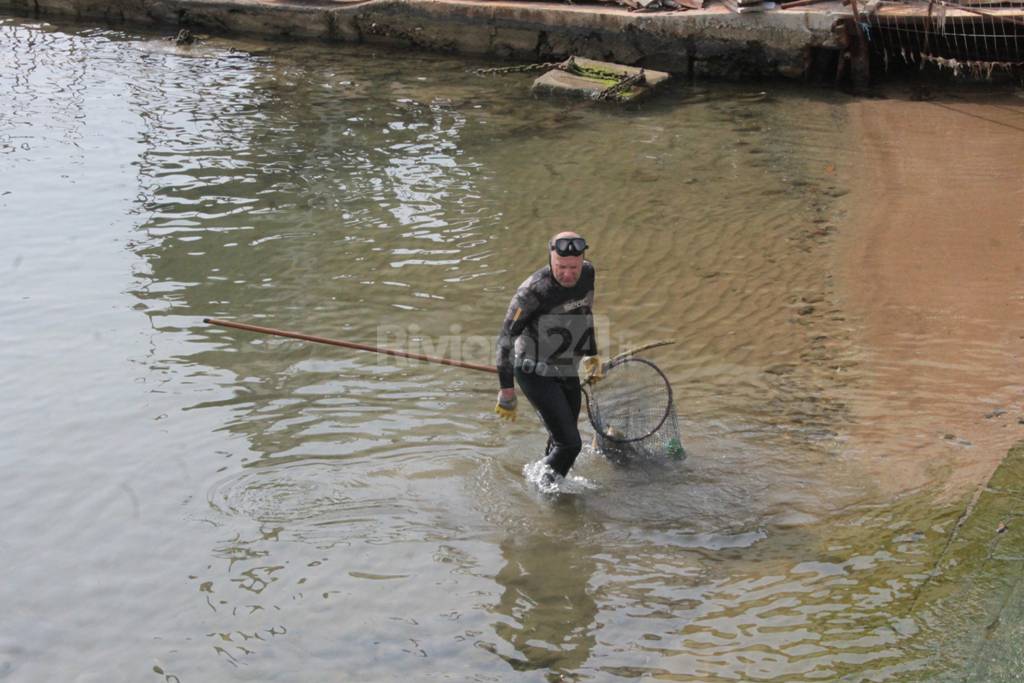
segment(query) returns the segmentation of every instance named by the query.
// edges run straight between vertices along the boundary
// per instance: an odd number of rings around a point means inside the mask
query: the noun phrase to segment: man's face
[[[553,274],[557,282],[565,287],[570,287],[576,284],[582,274],[583,255],[571,256],[559,256],[556,251],[551,251],[551,265]]]

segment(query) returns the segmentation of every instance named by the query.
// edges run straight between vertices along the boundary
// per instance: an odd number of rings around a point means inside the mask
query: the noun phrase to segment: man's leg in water
[[[524,394],[540,415],[549,433],[549,441],[545,461],[552,469],[564,477],[573,464],[582,447],[582,443],[577,424],[581,403],[581,395],[578,378],[561,379],[549,378],[516,370],[516,379]]]

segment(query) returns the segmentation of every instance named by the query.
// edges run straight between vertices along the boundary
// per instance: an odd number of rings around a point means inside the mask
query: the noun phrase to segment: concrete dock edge
[[[681,12],[636,13],[617,6],[529,2],[496,2],[457,0],[368,0],[351,2],[244,0],[0,0],[0,12],[53,20],[63,17],[177,31],[181,27],[200,32],[335,42],[385,44],[524,62],[551,61],[573,55],[701,77],[736,79],[767,77],[803,78],[807,73],[814,49],[839,50],[835,24],[848,14],[837,1],[815,11],[776,11],[736,15],[711,0],[707,9]]]

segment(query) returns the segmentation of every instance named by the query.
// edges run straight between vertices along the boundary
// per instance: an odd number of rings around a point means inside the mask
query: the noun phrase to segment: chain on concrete
[[[473,72],[478,75],[508,74],[515,73],[527,73],[557,69],[583,76],[594,76],[602,78],[617,79],[616,83],[598,93],[597,100],[610,100],[618,101],[622,93],[635,85],[645,83],[646,79],[643,69],[637,74],[623,75],[596,69],[583,70],[577,66],[573,57],[569,57],[565,61],[540,63],[502,67],[477,69]]]
[[[622,76],[619,81],[599,93],[597,100],[613,100],[618,101],[622,93],[635,85],[642,84],[647,80],[642,69],[639,73],[631,75]]]
[[[570,64],[572,59],[560,62],[555,62],[539,63],[504,67],[476,69],[474,73],[478,75],[504,74],[517,73],[528,73],[538,71],[545,71],[556,68],[566,70]]]

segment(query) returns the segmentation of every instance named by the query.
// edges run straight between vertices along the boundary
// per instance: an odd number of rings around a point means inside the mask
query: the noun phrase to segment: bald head
[[[550,259],[551,271],[557,282],[564,287],[572,287],[579,279],[582,272],[583,254],[564,256],[557,253],[554,249],[555,240],[565,238],[581,238],[578,233],[571,231],[562,231],[553,236],[549,242]]]

